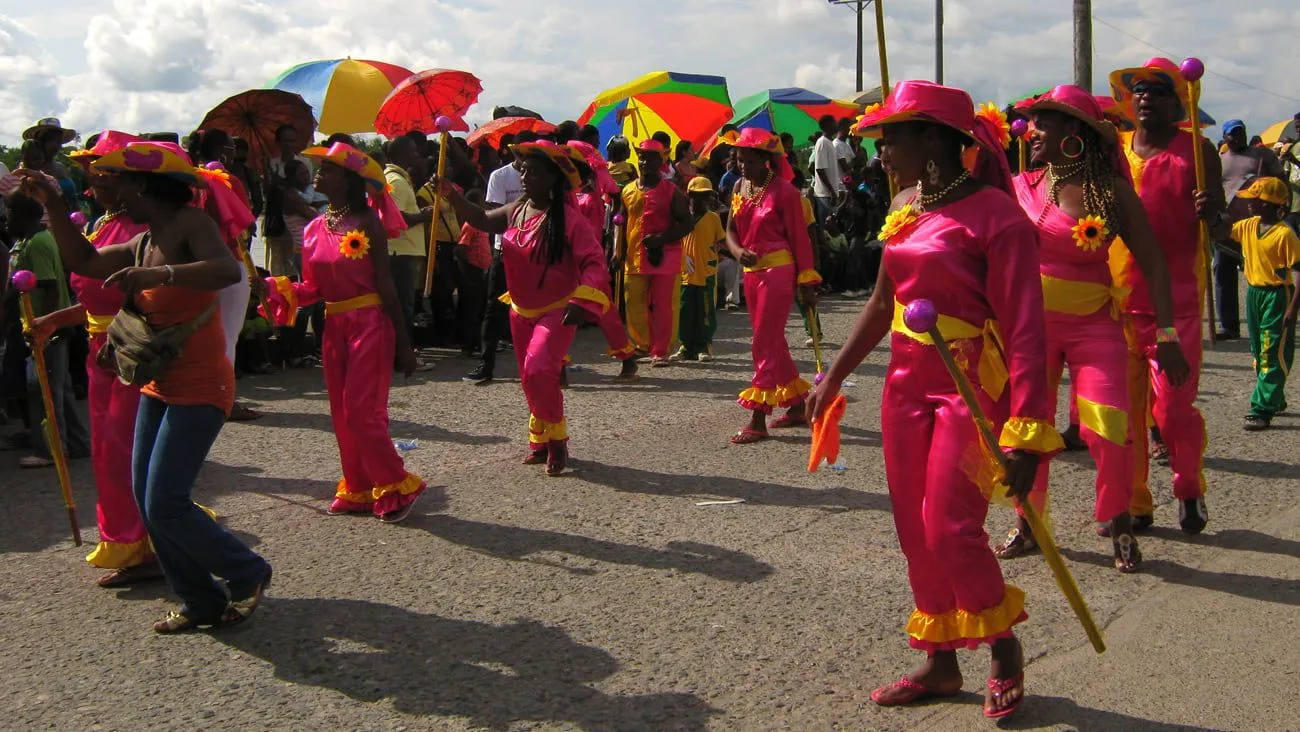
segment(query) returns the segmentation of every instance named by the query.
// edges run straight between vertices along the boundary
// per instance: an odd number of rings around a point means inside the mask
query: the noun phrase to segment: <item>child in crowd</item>
[[[1257,382],[1244,428],[1250,432],[1269,429],[1273,417],[1286,409],[1285,382],[1293,363],[1298,299],[1296,293],[1300,283],[1300,238],[1282,221],[1289,199],[1289,190],[1281,178],[1261,177],[1237,193],[1238,197],[1247,200],[1251,217],[1238,222],[1232,228],[1231,239],[1240,249],[1248,285],[1246,311]]]
[[[716,287],[719,247],[725,245],[726,233],[716,209],[716,195],[709,178],[698,176],[691,179],[686,188],[695,225],[691,233],[683,242],[683,264],[679,332],[680,347],[675,356],[677,360],[711,361],[712,356],[712,340],[717,328],[716,305]]]
[[[635,166],[630,162],[631,152],[630,144],[626,138],[619,136],[613,138],[608,142],[606,150],[609,166],[608,171],[620,188],[637,179],[638,172]]]

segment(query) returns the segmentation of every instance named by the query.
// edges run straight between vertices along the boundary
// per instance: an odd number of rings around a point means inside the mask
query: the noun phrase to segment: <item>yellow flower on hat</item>
[[[1002,109],[990,101],[978,106],[976,117],[989,121],[996,132],[998,141],[1003,149],[1009,148],[1011,138],[1010,125]]]
[[[1105,219],[1097,216],[1087,216],[1078,220],[1077,224],[1072,229],[1075,244],[1085,251],[1095,251],[1100,248],[1110,234]]]
[[[902,238],[919,217],[919,212],[909,203],[888,214],[879,233],[879,239],[887,244],[894,243]]]
[[[352,260],[359,260],[367,256],[370,248],[370,240],[364,232],[358,229],[354,229],[346,233],[342,238],[340,242],[339,249],[340,253],[345,257]]]

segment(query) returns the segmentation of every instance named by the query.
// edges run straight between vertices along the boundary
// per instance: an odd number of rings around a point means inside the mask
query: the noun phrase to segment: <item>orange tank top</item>
[[[171,363],[160,378],[144,386],[140,393],[176,406],[212,405],[229,414],[234,405],[235,385],[233,366],[227,358],[224,332],[219,311],[214,311],[207,322],[191,334],[178,358]],[[143,291],[136,296],[135,303],[154,328],[164,328],[190,321],[202,315],[217,298],[219,293],[172,286]]]

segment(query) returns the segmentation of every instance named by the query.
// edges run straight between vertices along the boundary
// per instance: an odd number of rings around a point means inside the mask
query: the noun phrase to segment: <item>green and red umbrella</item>
[[[818,120],[825,115],[831,115],[837,119],[857,117],[858,106],[851,101],[833,99],[802,88],[769,89],[747,97],[737,102],[731,123],[741,129],[758,128],[777,133],[790,133],[797,142],[803,142],[819,129]]]
[[[660,131],[668,133],[674,145],[680,140],[689,140],[697,149],[712,138],[720,127],[731,118],[733,112],[725,77],[657,71],[601,93],[588,107],[578,120],[578,124],[592,124],[599,130],[602,143],[617,135],[625,136],[634,145]]]

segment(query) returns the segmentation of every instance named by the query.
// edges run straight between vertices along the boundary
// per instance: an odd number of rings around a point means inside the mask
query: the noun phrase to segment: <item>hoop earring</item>
[[[1060,146],[1061,154],[1067,158],[1073,160],[1082,157],[1085,151],[1086,146],[1084,141],[1079,135],[1070,135],[1062,140]],[[1076,141],[1078,146],[1077,152],[1072,153],[1066,150],[1068,144],[1071,140]]]
[[[940,181],[940,172],[938,166],[932,159],[926,162],[926,170],[929,182],[931,186],[937,186]]]

